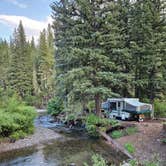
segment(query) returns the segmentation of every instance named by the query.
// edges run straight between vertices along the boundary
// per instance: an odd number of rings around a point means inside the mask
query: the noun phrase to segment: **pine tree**
[[[165,42],[163,39],[165,32],[165,18],[162,13],[164,5],[164,1],[156,0],[153,1],[149,0],[142,1],[136,1],[133,5],[132,15],[131,40],[131,44],[134,62],[135,68],[135,80],[136,86],[135,93],[136,97],[149,98],[152,104],[153,104],[155,98],[160,98],[162,95],[162,89],[164,82],[162,72],[162,59],[165,53],[164,48]]]
[[[47,63],[48,61],[48,66],[49,72],[48,70],[49,76],[48,81],[49,93],[51,97],[54,94],[55,90],[54,91],[55,87],[55,66],[54,68],[55,63],[54,52],[55,52],[54,43],[54,39],[53,30],[50,24],[48,24],[47,31],[47,40],[48,54]]]
[[[39,87],[38,92],[42,95],[44,100],[46,100],[50,97],[48,96],[52,96],[54,91],[54,70],[54,52],[53,39],[53,35],[50,24],[49,26],[48,24],[48,28],[46,32],[45,28],[40,34],[39,44],[38,49],[38,56],[36,62],[36,74],[38,89]]]
[[[30,43],[30,51],[31,57],[32,63],[31,61],[32,65],[32,69],[33,77],[32,76],[33,80],[32,78],[33,82],[32,80],[33,84],[33,93],[36,97],[37,96],[40,94],[40,90],[37,80],[37,70],[38,58],[38,54],[37,49],[35,45],[34,37],[32,37],[32,39]]]
[[[155,98],[160,98],[162,94],[162,84],[163,80],[162,69],[162,57],[165,57],[164,44],[166,47],[165,42],[163,39],[165,31],[166,26],[164,18],[162,16],[163,4],[161,0],[153,0],[150,5],[152,13],[152,32],[150,47],[146,49],[148,49],[150,53],[149,62],[149,66],[148,70],[149,74],[149,85],[148,83],[149,89],[149,95],[148,95],[152,103]]]
[[[104,27],[103,29],[105,29],[105,34],[103,35],[103,39],[102,44],[105,49],[106,55],[107,53],[110,57],[111,61],[115,64],[114,70],[113,70],[116,81],[113,85],[112,88],[113,91],[120,94],[120,95],[124,97],[128,97],[132,95],[132,91],[131,93],[132,87],[132,67],[131,63],[132,59],[130,51],[129,42],[130,44],[129,37],[129,19],[130,5],[130,1],[128,0],[119,0],[117,1],[112,1],[108,7],[107,5],[107,10],[108,12],[104,21],[108,22],[107,23]]]
[[[149,17],[148,19],[148,14],[146,8],[145,3],[142,1],[135,1],[135,2],[132,6],[132,11],[131,9],[132,14],[131,23],[132,23],[130,33],[130,40],[132,56],[133,60],[133,64],[135,75],[135,97],[141,97],[141,92],[145,91],[142,89],[146,84],[147,86],[147,79],[143,78],[146,74],[145,73],[147,70],[146,51],[146,50],[145,46],[148,44],[150,32],[151,30],[150,26],[148,23]]]
[[[46,59],[48,50],[47,52],[46,34],[46,30],[45,29],[40,33],[39,46],[39,51],[38,64],[37,79],[40,89],[40,91],[44,91],[47,87],[46,87],[47,85],[46,84],[47,76],[45,72],[46,72],[47,68]]]
[[[31,57],[29,53],[28,47],[28,43],[26,42],[26,38],[23,26],[21,20],[17,29],[15,29],[13,38],[11,42],[11,60],[9,72],[9,82],[10,88],[14,89],[23,99],[26,95],[28,95],[32,93],[32,72]]]
[[[3,40],[0,39],[0,65],[1,63],[0,68],[0,87],[3,87],[1,88],[6,89],[7,87],[8,82],[7,79],[8,69],[9,65],[10,57],[9,45],[8,45],[7,41]]]
[[[100,114],[100,104],[102,97],[107,95],[111,96],[116,95],[111,89],[112,85],[117,83],[118,78],[115,79],[113,71],[115,67],[114,63],[111,61],[112,57],[110,54],[112,54],[113,49],[109,49],[110,52],[107,51],[111,44],[116,45],[119,38],[115,35],[118,31],[118,27],[113,25],[115,20],[112,20],[112,25],[109,22],[114,13],[110,13],[109,11],[116,3],[104,1],[86,1],[82,0],[72,1],[65,1],[61,1],[58,3],[54,3],[52,7],[53,11],[54,23],[54,27],[57,51],[56,58],[56,65],[58,68],[57,74],[59,79],[58,87],[63,96],[67,96],[68,100],[79,101],[81,102],[84,108],[88,99],[93,99],[95,102],[95,108],[98,115]],[[114,28],[112,32],[110,28]]]

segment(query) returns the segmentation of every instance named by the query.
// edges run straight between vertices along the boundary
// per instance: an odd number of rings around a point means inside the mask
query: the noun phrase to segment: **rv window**
[[[110,105],[110,109],[112,110],[116,110],[116,102],[111,102]]]
[[[120,106],[120,102],[118,102],[118,109]]]

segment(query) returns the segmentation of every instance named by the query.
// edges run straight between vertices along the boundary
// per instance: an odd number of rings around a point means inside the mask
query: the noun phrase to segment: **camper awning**
[[[148,104],[144,103],[137,101],[139,100],[130,99],[126,99],[125,102],[133,106],[137,107],[145,105],[150,105]]]
[[[125,111],[136,113],[138,114],[150,112],[152,109],[152,105],[150,104],[140,102],[137,100],[130,99],[126,99],[125,101],[127,105],[125,109],[127,110]],[[135,106],[135,110],[134,108]]]

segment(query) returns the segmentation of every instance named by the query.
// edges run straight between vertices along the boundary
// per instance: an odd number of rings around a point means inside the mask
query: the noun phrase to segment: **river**
[[[96,140],[88,137],[86,133],[82,131],[71,130],[67,129],[61,124],[59,124],[51,123],[50,117],[47,116],[47,115],[43,115],[38,117],[35,121],[35,125],[38,126],[47,127],[45,128],[50,128],[56,132],[59,132],[64,135],[64,137],[56,140],[50,141],[44,144],[37,145],[30,148],[26,148],[18,150],[11,151],[7,153],[7,152],[0,155],[0,166],[67,166],[71,163],[75,163],[76,165],[77,166],[83,166],[85,162],[91,165],[90,160],[92,156],[92,155],[97,153],[102,155],[105,158],[111,162],[117,165],[121,162],[126,159],[124,155],[116,152],[102,141],[103,140]]]

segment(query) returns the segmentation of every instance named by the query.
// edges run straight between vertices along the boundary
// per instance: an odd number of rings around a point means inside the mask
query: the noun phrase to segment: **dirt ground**
[[[134,154],[134,157],[141,161],[142,160],[147,160],[149,161],[153,159],[154,157],[154,156],[158,155],[159,158],[166,163],[166,143],[165,145],[162,141],[163,138],[166,138],[166,132],[163,131],[163,126],[162,122],[157,121],[149,121],[145,122],[140,122],[142,123],[134,122],[122,122],[125,124],[129,123],[130,124],[134,124],[137,126],[138,130],[138,132],[134,134],[129,136],[125,136],[118,139],[117,138],[117,142],[123,146],[124,146],[125,143],[129,143],[133,144],[136,150]]]

